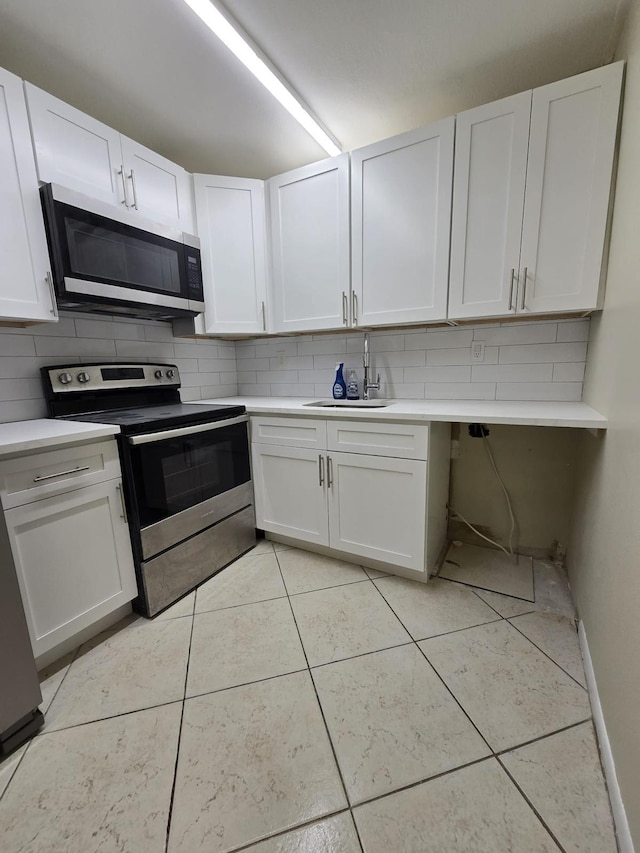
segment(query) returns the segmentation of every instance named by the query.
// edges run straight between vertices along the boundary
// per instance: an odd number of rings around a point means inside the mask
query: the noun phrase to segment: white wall
[[[173,337],[171,325],[165,322],[134,320],[78,314],[63,314],[57,324],[41,324],[22,329],[10,327],[0,328],[0,422],[23,420],[47,416],[38,368],[49,364],[74,363],[97,361],[157,361],[175,363],[179,367],[183,387],[181,392],[183,400],[196,400],[237,394],[235,347],[233,342],[212,340],[192,341]]]
[[[381,330],[371,334],[371,363],[374,370],[381,373],[382,388],[380,395],[392,398],[512,400],[547,400],[580,401],[589,332],[589,320],[562,320],[484,324],[475,326],[414,328],[401,331]],[[237,342],[236,346],[239,390],[241,394],[264,396],[330,396],[337,362],[345,362],[345,369],[354,368],[362,381],[363,334],[357,330],[329,335],[307,335]],[[472,363],[471,344],[475,341],[485,342],[484,362]]]
[[[593,321],[584,399],[609,417],[609,428],[604,438],[596,439],[586,434],[582,440],[574,527],[570,551],[570,578],[580,615],[584,623],[607,728],[623,798],[636,847],[640,850],[640,385],[638,343],[640,339],[640,4],[634,3],[615,58],[628,60],[618,173],[605,306],[600,318]]]

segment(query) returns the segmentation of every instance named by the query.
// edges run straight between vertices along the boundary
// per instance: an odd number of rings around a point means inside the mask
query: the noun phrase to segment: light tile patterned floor
[[[0,765],[0,849],[5,853],[209,853],[244,850],[260,853],[431,853],[497,853],[539,851],[615,853],[616,845],[598,754],[570,602],[560,596],[554,609],[555,575],[549,575],[533,603],[435,578],[426,586],[262,541],[256,549],[151,622],[132,617],[79,649],[42,674],[46,728],[28,745]]]

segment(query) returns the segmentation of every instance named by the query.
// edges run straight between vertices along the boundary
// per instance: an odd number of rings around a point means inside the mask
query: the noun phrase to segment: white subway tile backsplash
[[[36,356],[35,342],[33,336],[22,336],[18,334],[10,334],[0,330],[0,356],[7,356],[11,358],[18,356]]]
[[[551,382],[553,378],[553,364],[508,364],[504,365],[476,365],[472,367],[472,381],[487,382]]]
[[[207,340],[200,343],[173,338],[171,324],[126,318],[115,318],[65,312],[57,324],[44,324],[22,329],[0,328],[0,422],[46,417],[46,406],[42,393],[39,368],[47,365],[84,363],[103,359],[108,360],[145,362],[157,360],[177,365],[184,383],[182,398],[186,401],[237,395],[237,381],[234,341]]]
[[[551,382],[547,383],[499,383],[497,386],[496,399],[503,400],[528,400],[551,401],[580,401],[582,396],[582,383],[578,382],[573,383]]]
[[[345,337],[340,337],[336,338],[332,337],[323,338],[318,340],[304,341],[299,342],[297,346],[299,355],[315,355],[332,354],[336,352],[346,352],[346,341]]]
[[[35,339],[36,354],[42,356],[59,356],[63,361],[66,356],[91,356],[97,358],[113,358],[116,354],[115,341],[104,339],[78,338],[47,338],[41,337]]]
[[[184,382],[183,399],[194,400],[236,395],[263,396],[330,397],[336,363],[344,361],[346,370],[355,369],[362,384],[363,332],[346,330],[330,335],[302,335],[237,341],[174,338],[169,323],[65,313],[59,324],[38,326],[28,329],[0,329],[0,421],[45,416],[45,407],[39,391],[39,369],[42,365],[105,359],[168,362],[177,364]],[[589,326],[589,320],[548,322],[542,321],[443,328],[384,329],[371,332],[371,375],[381,374],[381,396],[395,398],[581,400]],[[474,340],[486,343],[482,363],[471,361],[471,345]]]
[[[563,321],[558,324],[558,329],[557,342],[567,342],[588,341],[590,324],[588,319],[574,321]]]
[[[454,383],[445,385],[441,384],[425,384],[425,397],[428,399],[439,399],[490,400],[495,399],[496,386],[495,383]]]
[[[410,382],[450,383],[468,383],[471,379],[471,366],[441,366],[443,367],[405,368],[404,373],[404,377],[405,381]]]
[[[499,363],[504,364],[515,363],[574,362],[586,360],[587,342],[581,343],[556,343],[529,345],[500,346]]]
[[[554,364],[553,369],[553,382],[583,382],[584,378],[586,364],[583,362],[578,362],[574,363],[562,363]]]
[[[551,343],[556,341],[557,331],[557,323],[540,322],[535,324],[525,324],[515,323],[511,325],[490,328],[482,326],[474,331],[474,340],[484,341],[487,346],[497,346],[515,344],[526,344]]]

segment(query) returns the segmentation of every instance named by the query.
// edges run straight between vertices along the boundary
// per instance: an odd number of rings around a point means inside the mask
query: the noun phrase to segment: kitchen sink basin
[[[335,408],[348,408],[359,409],[364,408],[368,409],[383,408],[389,405],[391,401],[379,400],[343,400],[329,399],[303,404],[305,406],[312,407]]]

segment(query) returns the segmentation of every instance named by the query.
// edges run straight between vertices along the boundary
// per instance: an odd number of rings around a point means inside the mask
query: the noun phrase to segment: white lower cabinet
[[[426,575],[435,565],[446,540],[446,505],[448,494],[449,424],[411,425],[374,422],[323,421],[307,418],[281,418],[287,429],[277,430],[277,417],[256,417],[251,419],[254,439],[264,435],[283,436],[281,445],[255,440],[252,444],[253,477],[255,493],[257,526],[266,531],[379,563],[385,563],[392,573],[395,568]],[[315,437],[328,436],[315,448],[291,446],[296,440],[291,424],[296,422],[302,425],[320,425]],[[336,451],[335,447],[346,443],[351,436],[354,452]],[[396,432],[400,449],[395,457],[391,439]],[[427,458],[434,457],[433,474]],[[299,441],[305,441],[304,431],[301,427]],[[403,458],[407,452],[418,458]]]
[[[408,569],[424,572],[425,564],[426,489],[427,483],[427,461],[398,459],[345,453],[329,453],[328,458],[328,471],[329,543],[331,547],[352,554],[389,563]]]
[[[132,600],[137,592],[129,535],[121,492],[120,477],[68,490],[68,480],[61,484],[61,493],[43,498],[36,486],[29,501],[4,511],[4,520],[9,553],[2,558],[12,558],[20,588],[35,658],[41,656]]]

